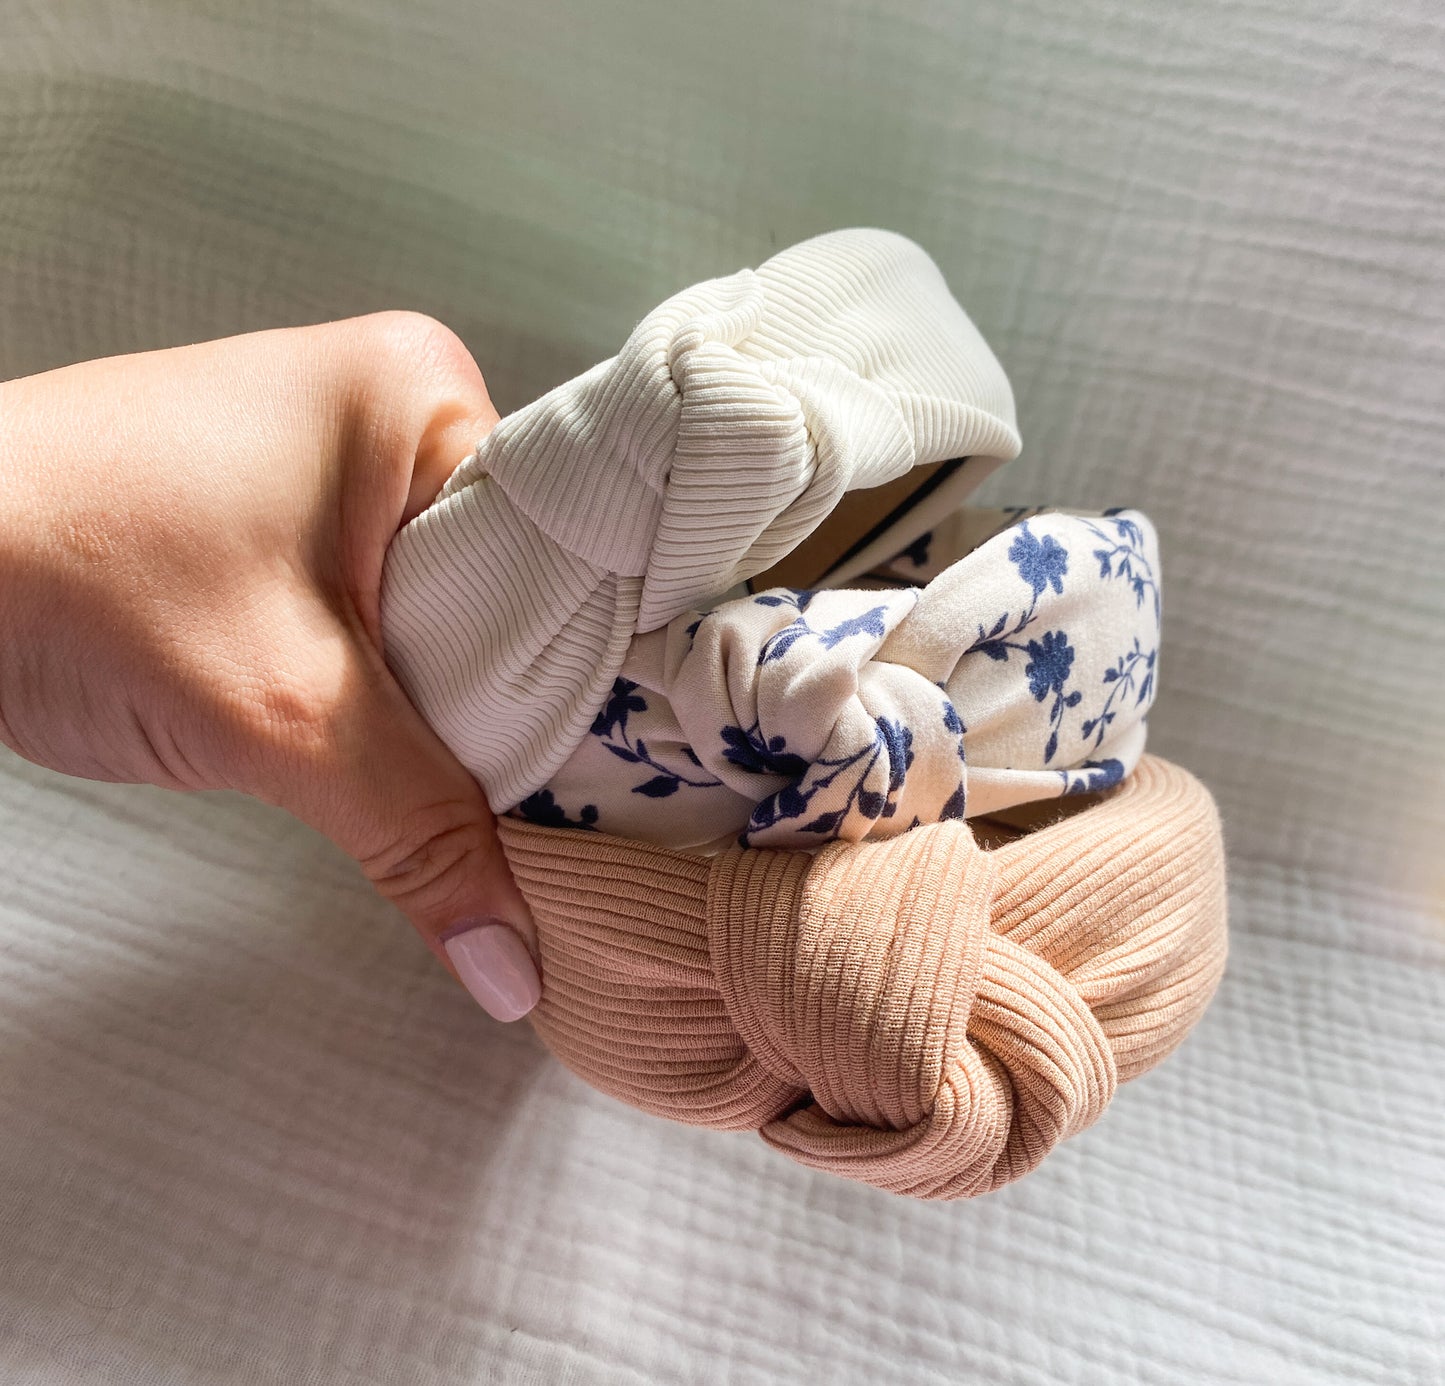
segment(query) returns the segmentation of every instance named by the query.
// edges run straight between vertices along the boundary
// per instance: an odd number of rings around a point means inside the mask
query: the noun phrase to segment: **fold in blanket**
[[[1121,510],[1098,516],[1036,512],[1016,521],[919,588],[823,591],[776,589],[679,616],[662,630],[636,637],[589,734],[544,788],[521,802],[513,814],[540,824],[590,828],[671,847],[710,849],[738,839],[742,845],[816,847],[824,841],[890,837],[917,826],[1105,788],[1131,773],[1145,747],[1144,719],[1154,699],[1159,642],[1160,570],[1156,533],[1142,513]]]

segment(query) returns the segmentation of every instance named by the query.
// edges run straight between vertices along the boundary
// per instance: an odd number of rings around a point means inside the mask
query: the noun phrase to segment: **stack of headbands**
[[[1016,1177],[1101,1112],[1117,1084],[1151,1066],[1179,1042],[1212,996],[1225,960],[1224,864],[1217,816],[1207,791],[1185,771],[1144,753],[1145,719],[1157,686],[1160,580],[1156,532],[1139,512],[966,511],[965,494],[1019,447],[1007,378],[924,251],[891,233],[855,229],[801,243],[758,268],[683,291],[646,317],[617,356],[505,419],[391,546],[382,598],[387,657],[417,704],[503,813],[503,843],[538,924],[544,986],[532,1022],[556,1055],[591,1083],[641,1108],[693,1124],[752,1129],[799,1161],[914,1196],[967,1197]],[[814,548],[846,492],[865,490],[898,503],[802,587],[758,580]]]

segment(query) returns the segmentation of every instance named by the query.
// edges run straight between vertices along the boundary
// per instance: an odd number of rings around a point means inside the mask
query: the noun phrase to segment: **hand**
[[[94,361],[0,384],[0,740],[27,759],[70,775],[188,790],[233,788],[281,806],[320,830],[356,859],[378,890],[403,910],[431,949],[498,1019],[515,1019],[539,995],[531,918],[506,866],[483,793],[414,709],[382,660],[379,593],[384,553],[395,531],[429,503],[453,468],[498,421],[480,373],[463,344],[443,326],[418,314],[386,313],[318,326],[265,332],[164,351]]]

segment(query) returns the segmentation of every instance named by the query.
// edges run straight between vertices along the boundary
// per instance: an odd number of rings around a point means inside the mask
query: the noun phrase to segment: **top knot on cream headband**
[[[924,251],[898,234],[849,229],[805,241],[753,269],[699,284],[666,301],[645,317],[617,355],[506,418],[452,476],[433,505],[400,531],[388,554],[382,596],[386,657],[418,707],[503,812],[545,784],[584,737],[620,670],[631,640],[773,565],[812,533],[848,490],[882,485],[923,464],[959,457],[1013,458],[1020,448],[1008,378]]]

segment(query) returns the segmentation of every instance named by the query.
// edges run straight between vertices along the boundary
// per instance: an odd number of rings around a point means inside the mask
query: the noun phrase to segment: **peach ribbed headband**
[[[947,1199],[984,1193],[1031,1170],[1055,1144],[1096,1120],[1116,1088],[1170,1053],[1200,1016],[1219,980],[1226,954],[1224,863],[1218,818],[1208,791],[1185,770],[1146,755],[1131,778],[1079,812],[985,851],[959,821],[923,826],[886,841],[830,845],[816,853],[737,848],[709,858],[593,834],[501,820],[507,855],[537,919],[545,987],[533,1024],[559,1059],[594,1086],[644,1110],[695,1125],[753,1130],[797,1161],[902,1194]]]

